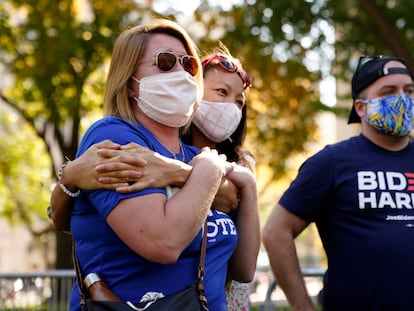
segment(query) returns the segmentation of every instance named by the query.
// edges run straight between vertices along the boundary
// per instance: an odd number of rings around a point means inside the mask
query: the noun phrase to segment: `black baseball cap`
[[[392,61],[396,61],[400,62],[405,65],[403,59],[395,57],[381,56],[361,56],[359,60],[358,66],[352,78],[352,83],[351,81],[353,103],[350,115],[348,120],[348,124],[353,123],[359,123],[360,119],[355,110],[354,102],[360,92],[380,78],[387,75],[394,74],[406,74],[413,78],[413,74],[408,68],[394,67],[384,69],[384,67],[388,62]]]

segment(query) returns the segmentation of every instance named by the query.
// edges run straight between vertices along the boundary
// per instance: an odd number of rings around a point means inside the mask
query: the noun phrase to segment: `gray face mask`
[[[150,118],[164,125],[172,127],[180,127],[188,123],[193,113],[195,101],[197,98],[197,84],[194,78],[188,73],[184,71],[178,71],[174,72],[164,73],[145,77],[140,80],[132,76],[130,77],[139,84],[139,98],[134,97],[140,109]]]

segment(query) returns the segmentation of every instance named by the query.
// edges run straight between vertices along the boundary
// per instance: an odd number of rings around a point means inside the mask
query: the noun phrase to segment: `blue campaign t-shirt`
[[[412,141],[403,150],[394,152],[386,150],[372,143],[365,136],[361,135],[339,143],[328,146],[304,162],[297,176],[280,200],[280,204],[296,215],[310,222],[316,223],[328,259],[328,268],[324,280],[323,300],[324,310],[346,311],[371,310],[414,310],[414,242],[414,145]]]
[[[197,270],[199,259],[202,234],[201,230],[192,242],[183,252],[176,263],[166,265],[148,261],[130,249],[115,233],[108,225],[105,220],[107,216],[122,199],[153,193],[163,193],[167,196],[166,188],[149,188],[136,192],[124,194],[109,190],[81,191],[80,197],[75,200],[71,221],[71,231],[76,244],[76,249],[84,277],[91,272],[99,273],[112,291],[124,301],[138,302],[148,292],[161,292],[165,295],[176,293],[197,282]],[[234,223],[228,215],[211,209],[208,215],[208,234],[205,269],[205,290],[210,310],[226,310],[224,286],[227,270],[227,263],[233,252],[237,243],[237,233]],[[78,155],[82,154],[93,144],[109,139],[120,144],[135,142],[170,158],[174,157],[148,130],[141,125],[131,123],[115,117],[108,117],[94,123],[84,135],[78,151]],[[183,152],[175,155],[180,160],[188,162],[199,152],[197,148],[183,144]],[[70,311],[80,310],[78,289],[75,283],[72,293]]]

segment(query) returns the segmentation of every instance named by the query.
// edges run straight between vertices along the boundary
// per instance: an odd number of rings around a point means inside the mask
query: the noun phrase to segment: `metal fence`
[[[73,282],[75,274],[73,270],[50,270],[52,271],[35,272],[0,273],[0,310],[15,311],[13,310],[44,311],[64,311],[68,310],[69,299],[73,285]]]
[[[255,303],[252,303],[252,307],[259,311],[273,311],[281,309],[285,310],[289,306],[285,296],[283,292],[280,287],[277,287],[277,281],[273,278],[269,283],[267,287],[266,294],[264,301],[260,301]],[[321,291],[323,287],[323,276],[325,272],[325,269],[319,268],[303,268],[302,272],[308,292],[315,304],[318,305],[319,301],[319,296]]]
[[[41,272],[30,272],[0,273],[0,310],[5,311],[64,311],[68,310],[69,302],[74,280],[75,274],[73,270],[50,270]],[[278,288],[275,280],[271,280],[268,284],[265,285],[266,293],[265,298],[261,301],[256,301],[251,305],[257,310],[269,311],[277,310],[279,306],[288,306],[282,291]],[[302,269],[308,288],[308,290],[313,297],[317,297],[317,294],[322,285],[323,269]]]

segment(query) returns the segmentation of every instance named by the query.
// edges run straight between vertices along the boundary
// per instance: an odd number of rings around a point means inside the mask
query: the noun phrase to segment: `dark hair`
[[[245,137],[246,129],[247,107],[247,103],[245,103],[242,108],[242,116],[240,122],[238,126],[234,132],[229,138],[222,142],[216,143],[215,147],[219,153],[225,154],[228,161],[233,161],[235,162],[239,160],[239,157],[236,151],[238,147],[241,147],[244,141]],[[227,58],[239,68],[238,70],[243,70],[241,63],[237,58],[232,57],[232,56],[227,48],[221,41],[219,47],[215,51],[215,52],[204,57],[203,60],[206,61],[210,57],[217,54],[221,55]],[[193,145],[192,138],[192,126],[196,126],[192,124],[187,131],[183,131],[182,140],[185,144]],[[203,67],[203,78],[207,71],[216,66],[220,66],[215,62],[213,62]],[[243,92],[247,92],[246,88]]]

